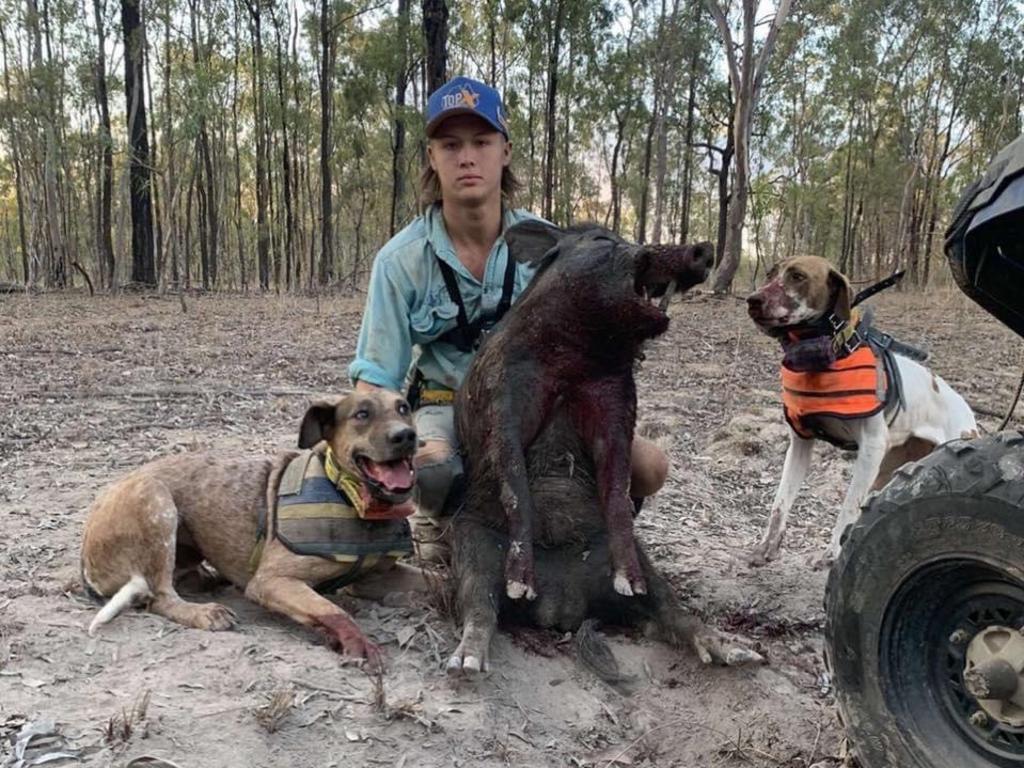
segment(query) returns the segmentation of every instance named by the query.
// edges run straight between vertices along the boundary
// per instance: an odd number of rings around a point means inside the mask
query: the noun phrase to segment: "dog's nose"
[[[763,303],[763,297],[755,293],[748,296],[746,300],[749,308],[754,309],[758,309],[762,307]]]
[[[391,431],[388,436],[389,443],[395,446],[404,446],[407,444],[416,445],[417,436],[415,430],[407,426],[403,426]]]

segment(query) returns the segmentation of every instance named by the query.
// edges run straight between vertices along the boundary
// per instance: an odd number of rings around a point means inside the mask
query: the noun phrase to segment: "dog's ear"
[[[307,410],[302,420],[299,431],[298,446],[301,450],[311,448],[321,441],[329,438],[336,424],[337,418],[337,406],[342,401],[339,397],[314,401]]]
[[[833,307],[833,311],[836,316],[843,320],[848,321],[851,316],[851,288],[848,280],[846,276],[834,269],[830,269],[828,278],[830,293],[835,296]]]
[[[565,233],[562,229],[542,221],[534,219],[530,219],[518,223],[508,229],[504,235],[511,256],[518,262],[533,265],[538,268]]]

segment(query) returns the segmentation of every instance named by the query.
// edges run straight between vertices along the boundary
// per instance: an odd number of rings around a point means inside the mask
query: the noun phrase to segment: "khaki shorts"
[[[417,498],[418,514],[431,518],[442,516],[449,491],[455,483],[461,480],[464,472],[463,463],[458,450],[458,443],[455,431],[453,405],[430,405],[417,409],[413,418],[419,441],[439,441],[447,444],[448,452],[417,466]]]
[[[413,416],[414,424],[419,440],[444,440],[452,447],[453,453],[457,452],[458,444],[454,421],[454,408],[450,405],[427,405],[416,410]]]

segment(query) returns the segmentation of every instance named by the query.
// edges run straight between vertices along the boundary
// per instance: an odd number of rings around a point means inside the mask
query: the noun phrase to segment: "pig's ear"
[[[510,253],[518,262],[538,266],[555,246],[565,233],[559,228],[542,221],[530,219],[516,224],[505,231],[505,238]]]

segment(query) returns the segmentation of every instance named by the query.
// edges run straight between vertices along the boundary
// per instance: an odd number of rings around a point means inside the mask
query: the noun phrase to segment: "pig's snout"
[[[693,255],[693,265],[696,269],[707,271],[714,267],[715,254],[713,246],[709,243],[702,243],[695,247]]]

